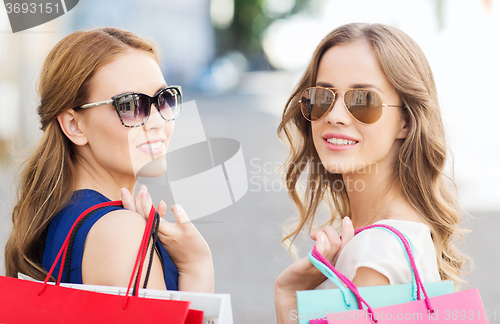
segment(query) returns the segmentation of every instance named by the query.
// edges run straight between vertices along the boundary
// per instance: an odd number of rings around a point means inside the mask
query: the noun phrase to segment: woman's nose
[[[150,115],[145,125],[148,129],[158,128],[162,128],[164,126],[165,122],[164,118],[161,115],[156,105],[155,104],[151,104],[150,110]]]
[[[347,125],[352,122],[352,118],[347,110],[347,107],[345,106],[344,99],[343,95],[337,93],[334,99],[333,106],[327,114],[325,118],[328,123],[333,124],[340,124]]]

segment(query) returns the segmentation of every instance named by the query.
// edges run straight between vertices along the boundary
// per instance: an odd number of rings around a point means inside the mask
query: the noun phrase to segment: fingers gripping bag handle
[[[317,268],[330,280],[338,287],[342,295],[346,308],[350,308],[349,294],[349,290],[344,287],[344,285],[339,284],[339,280],[337,275],[336,275],[329,269],[327,265],[321,262],[314,258],[311,254],[309,257],[310,262]],[[380,227],[380,229],[385,230],[396,238],[402,247],[410,269],[412,274],[412,300],[414,301],[420,299],[420,292],[417,286],[416,282],[416,278],[406,249],[403,243],[399,237],[394,233],[390,230],[384,227]],[[356,230],[356,234],[366,229],[379,227],[374,225],[374,227],[369,227]],[[410,245],[411,251],[413,248],[410,240],[407,238]],[[359,306],[359,299],[358,304]]]
[[[368,309],[368,313],[372,315],[371,319],[374,319],[372,309],[364,299],[363,299],[354,283],[333,267],[333,265],[320,254],[315,246],[308,256],[310,261],[331,280],[338,286],[344,296],[344,300],[346,300],[345,294],[345,290],[340,289],[341,285],[337,284],[339,281],[345,284],[350,291],[356,296],[358,303],[358,308],[362,310],[362,304],[366,305]],[[380,228],[389,232],[395,236],[403,247],[408,261],[412,270],[413,274],[412,282],[416,282],[416,295],[417,300],[420,300],[420,289],[424,292],[426,307],[431,314],[434,312],[422,282],[416,266],[412,252],[411,245],[406,237],[395,228],[387,225],[379,224],[375,224],[356,230],[355,235],[362,231],[373,228]],[[374,320],[375,324],[378,321]]]

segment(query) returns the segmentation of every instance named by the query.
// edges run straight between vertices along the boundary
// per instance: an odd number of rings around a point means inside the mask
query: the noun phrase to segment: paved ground
[[[282,270],[290,264],[291,260],[286,249],[281,246],[281,224],[294,213],[293,207],[279,181],[280,177],[275,171],[277,165],[286,158],[287,150],[277,137],[275,131],[279,121],[277,114],[268,111],[264,103],[269,97],[240,94],[215,97],[187,97],[188,101],[196,98],[207,137],[228,137],[238,140],[242,146],[250,182],[248,193],[237,203],[221,211],[197,221],[197,226],[211,247],[215,266],[217,292],[231,293],[235,323],[274,323],[274,281]],[[468,279],[472,287],[479,287],[486,309],[500,321],[500,276],[498,270],[500,266],[499,240],[500,214],[490,213],[475,214],[471,212],[475,218],[466,225],[473,230],[464,242],[464,248],[474,259],[477,267]],[[0,175],[0,253],[0,268],[3,268],[3,249],[9,229],[11,206],[11,170],[5,168]],[[309,248],[311,244],[302,244],[303,255]],[[283,97],[284,91],[278,94],[278,103]]]

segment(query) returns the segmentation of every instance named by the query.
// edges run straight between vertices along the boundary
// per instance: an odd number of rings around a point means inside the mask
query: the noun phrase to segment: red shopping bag
[[[309,255],[328,267],[332,274],[345,284],[357,298],[359,310],[346,311],[335,313],[329,313],[326,318],[310,320],[309,324],[331,324],[344,321],[364,323],[393,323],[397,322],[424,323],[447,323],[451,322],[470,323],[489,323],[489,317],[484,308],[478,289],[473,289],[429,298],[419,275],[409,243],[405,236],[393,227],[381,224],[375,224],[357,230],[356,233],[374,227],[382,227],[394,233],[400,238],[407,252],[417,284],[417,300],[396,305],[374,308],[370,307],[360,294],[355,284],[333,267],[333,265],[320,254],[315,247]],[[363,310],[363,303],[368,308]],[[425,297],[421,300],[421,292]]]
[[[150,213],[139,251],[125,296],[120,296],[68,288],[60,286],[61,279],[67,254],[71,234],[79,222],[87,215],[96,209],[109,206],[120,206],[122,201],[111,201],[91,207],[79,216],[65,240],[46,278],[44,283],[5,277],[0,277],[0,323],[10,324],[15,323],[146,323],[196,324],[201,323],[199,311],[189,311],[190,302],[159,299],[143,298],[138,297],[138,285],[150,241],[154,238],[159,221],[159,217],[153,207]],[[49,284],[48,281],[62,255],[62,260],[56,285]],[[135,282],[131,296],[129,293],[135,278]],[[189,313],[190,320],[186,322]]]

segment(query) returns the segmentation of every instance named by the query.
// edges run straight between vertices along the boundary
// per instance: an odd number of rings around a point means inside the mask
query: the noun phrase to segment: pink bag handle
[[[112,206],[122,206],[122,201],[109,201],[92,206],[83,212],[75,221],[65,239],[44,281],[44,285],[38,294],[40,296],[45,290],[48,284],[48,282],[61,256],[63,256],[61,263],[56,285],[60,285],[65,261],[71,235],[80,220],[84,218],[89,213],[96,209]],[[127,307],[130,289],[137,269],[138,267],[138,275],[139,281],[141,276],[145,258],[146,258],[147,250],[156,212],[154,206],[152,206],[150,212],[137,257],[134,266],[129,284],[127,289],[124,309]],[[137,289],[134,296],[138,297],[138,289]]]
[[[371,228],[379,227],[384,228],[389,230],[399,237],[405,248],[409,258],[411,265],[413,269],[417,284],[417,289],[421,289],[425,297],[426,307],[431,314],[435,312],[432,307],[428,296],[418,272],[410,246],[405,236],[392,226],[381,224],[374,224],[359,229],[355,231],[355,234]],[[370,305],[363,299],[354,283],[333,267],[333,265],[318,252],[315,245],[311,253],[313,256],[327,266],[352,292],[356,297],[358,301],[358,307],[362,310],[362,304],[366,305],[373,321],[377,323],[373,315],[373,311]],[[417,299],[420,300],[420,293],[417,294]]]
[[[403,243],[405,247],[406,251],[411,263],[417,283],[417,288],[418,290],[419,286],[423,293],[426,304],[427,309],[429,310],[431,314],[435,312],[431,305],[429,298],[422,281],[419,274],[414,258],[410,245],[406,237],[399,231],[395,228],[391,226],[383,224],[373,224],[357,230],[355,233],[358,233],[367,229],[372,228],[378,227],[387,229],[391,231],[398,236]],[[420,294],[417,289],[417,298],[420,301]]]

